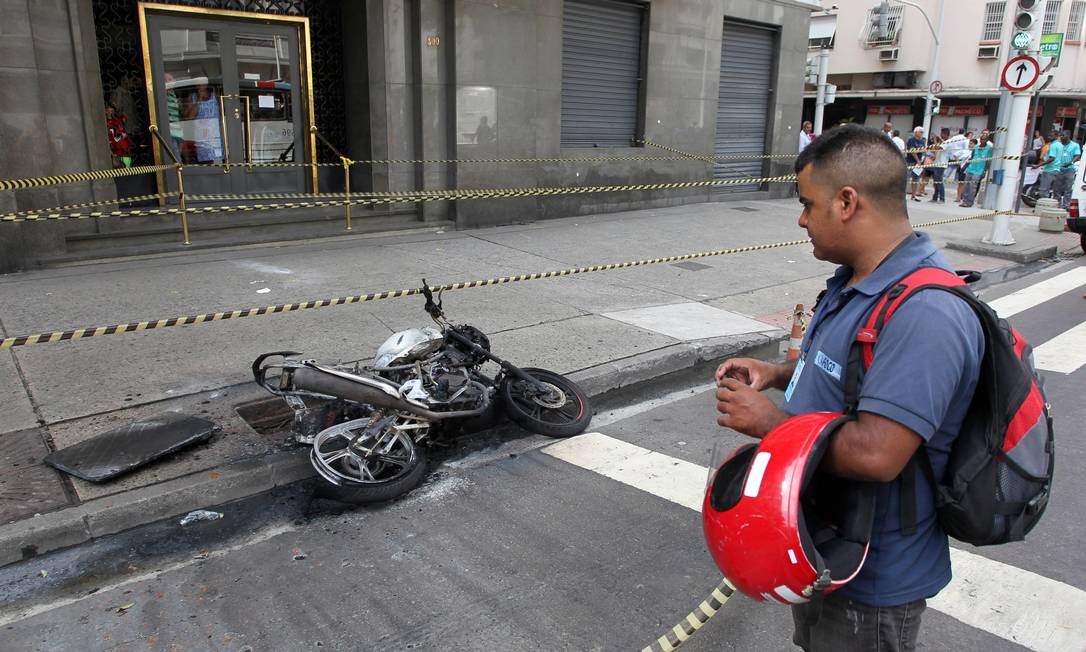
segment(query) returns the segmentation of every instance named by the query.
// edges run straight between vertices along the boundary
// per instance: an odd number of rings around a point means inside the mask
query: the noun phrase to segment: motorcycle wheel
[[[318,495],[351,504],[365,504],[390,500],[408,492],[422,482],[427,472],[427,464],[424,452],[414,441],[412,433],[421,427],[426,428],[428,423],[397,415],[390,417],[371,417],[349,421],[327,428],[316,435],[311,452],[311,463],[323,480],[318,487]]]
[[[1039,185],[1035,183],[1023,187],[1021,192],[1022,200],[1028,207],[1033,208],[1035,207],[1040,196],[1040,190]]]
[[[532,432],[552,437],[568,437],[579,434],[587,428],[592,416],[589,399],[581,388],[572,381],[557,373],[537,368],[524,368],[523,372],[548,386],[551,394],[544,396],[538,395],[530,384],[511,376],[505,376],[501,386],[501,395],[510,419],[522,427]]]

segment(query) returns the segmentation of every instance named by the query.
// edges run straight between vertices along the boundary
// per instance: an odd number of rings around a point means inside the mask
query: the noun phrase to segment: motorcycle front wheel
[[[403,415],[370,417],[348,421],[325,429],[315,436],[311,453],[311,463],[323,480],[318,487],[318,495],[351,504],[364,504],[390,500],[408,492],[422,482],[427,472],[427,465],[424,452],[413,440],[419,429],[428,428],[428,423]]]
[[[1022,200],[1029,208],[1034,208],[1040,198],[1040,185],[1035,183],[1027,185],[1022,188],[1021,195]]]
[[[547,370],[526,367],[523,372],[543,384],[545,391],[541,391],[531,384],[512,376],[505,376],[501,386],[501,395],[510,419],[522,427],[532,432],[552,437],[569,437],[583,432],[588,426],[592,416],[589,398],[576,383],[561,375]]]

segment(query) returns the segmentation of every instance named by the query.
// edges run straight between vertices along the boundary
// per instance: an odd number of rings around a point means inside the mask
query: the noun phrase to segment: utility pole
[[[1039,53],[1039,43],[1048,0],[1017,0],[1012,27],[1014,34],[1011,44],[1022,53],[1035,59]],[[1007,129],[1007,156],[1021,155],[1023,150],[1023,136],[1027,125],[1028,113],[1034,92],[1031,87],[1021,91],[1012,91],[1006,125],[998,125]],[[1017,192],[1021,158],[1004,161],[1002,181],[998,188],[996,211],[1012,211]],[[999,245],[1013,245],[1015,241],[1010,231],[1010,215],[995,215],[990,234],[982,242]]]
[[[938,72],[939,55],[942,37],[943,19],[945,0],[940,0],[938,20],[938,30],[932,25],[932,21],[923,7],[909,0],[892,0],[893,2],[915,8],[922,14],[933,37],[934,41],[931,81],[938,80]],[[926,137],[930,138],[930,125],[935,97],[929,83],[929,88],[926,98],[924,115],[922,123]]]
[[[947,0],[940,0],[937,21],[938,25],[937,30],[933,35],[935,40],[931,69],[930,82],[939,81],[939,57],[943,31],[944,17],[944,7]],[[931,83],[929,84],[929,90],[926,96],[925,109],[923,124],[925,137],[931,139],[933,135],[930,128],[933,112],[933,104],[935,97],[931,90]]]
[[[819,53],[817,59],[817,92],[813,127],[815,135],[821,135],[823,130],[824,108],[827,101],[827,79],[829,63],[829,53],[827,48],[823,48]]]

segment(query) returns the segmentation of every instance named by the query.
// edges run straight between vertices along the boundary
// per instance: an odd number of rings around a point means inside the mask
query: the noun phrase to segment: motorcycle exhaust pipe
[[[446,412],[434,412],[422,406],[399,397],[397,390],[390,385],[381,381],[363,379],[355,380],[313,367],[303,366],[294,369],[292,375],[292,383],[295,389],[327,395],[373,406],[401,411],[416,415],[432,421],[439,421],[457,418],[476,416],[483,413],[489,406],[489,400],[485,399],[482,406],[473,410]]]

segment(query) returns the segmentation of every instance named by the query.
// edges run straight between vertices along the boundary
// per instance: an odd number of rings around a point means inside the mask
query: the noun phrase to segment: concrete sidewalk
[[[249,496],[312,475],[304,451],[287,442],[286,432],[259,433],[235,409],[268,396],[252,385],[248,367],[259,352],[290,349],[327,363],[368,360],[391,332],[428,323],[419,296],[21,348],[0,352],[0,565],[195,509]],[[699,204],[557,220],[483,230],[407,236],[354,237],[98,262],[0,277],[0,332],[8,336],[418,287],[423,279],[438,284],[628,261],[806,238],[796,224],[798,204],[791,200]],[[795,303],[810,305],[834,266],[814,260],[808,245],[447,292],[445,309],[451,320],[470,322],[490,335],[495,352],[518,364],[572,374],[592,395],[744,351],[774,356]],[[166,411],[180,411],[210,418],[223,428],[211,441],[100,486],[61,475],[41,463],[44,455],[132,421]],[[1023,247],[1049,243],[1063,250],[1078,249],[1077,235],[1038,233],[1035,218],[1014,217],[1012,231]],[[988,220],[974,220],[929,230],[941,245],[950,239],[979,240],[991,228]],[[910,205],[914,224],[982,211],[924,203]],[[1009,266],[1007,261],[948,250],[947,257],[960,267],[984,271]]]

